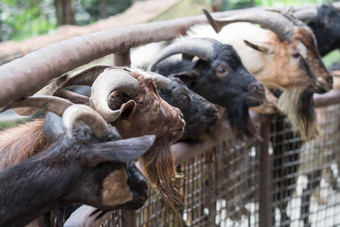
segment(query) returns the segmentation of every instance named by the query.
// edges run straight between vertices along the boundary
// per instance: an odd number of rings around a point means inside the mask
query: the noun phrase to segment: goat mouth
[[[248,96],[247,99],[247,104],[249,107],[253,107],[258,106],[262,104],[263,104],[263,98],[265,98],[261,96],[261,97]]]
[[[216,124],[218,120],[218,115],[211,117],[207,117],[202,120],[201,121],[202,124],[207,127],[210,127]]]
[[[316,86],[314,90],[315,93],[322,94],[326,93],[328,90],[322,87],[318,86]]]

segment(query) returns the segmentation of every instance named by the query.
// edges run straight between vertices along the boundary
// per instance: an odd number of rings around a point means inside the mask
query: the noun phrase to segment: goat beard
[[[183,206],[183,202],[181,199],[181,194],[178,189],[177,180],[180,176],[176,171],[174,160],[169,144],[163,140],[156,140],[154,144],[148,151],[146,154],[144,154],[140,160],[143,167],[143,173],[148,180],[149,184],[153,189],[161,194],[167,201],[172,208],[181,207]]]
[[[250,118],[249,113],[249,108],[247,105],[243,105],[239,103],[232,103],[228,105],[227,110],[227,118],[233,131],[236,133],[236,137],[242,139],[248,139],[252,141],[253,142],[262,141],[262,139],[258,134],[257,130],[255,126]]]
[[[293,127],[298,128],[300,132],[301,136],[304,140],[308,141],[312,139],[319,134],[319,127],[317,123],[315,111],[314,112],[313,92],[303,89],[293,89],[289,90],[284,90],[280,96],[278,100],[278,110],[288,117]]]

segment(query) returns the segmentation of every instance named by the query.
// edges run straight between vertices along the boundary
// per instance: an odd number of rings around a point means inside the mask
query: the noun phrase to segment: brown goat
[[[224,43],[232,44],[240,56],[244,65],[260,81],[270,89],[280,89],[284,93],[279,97],[277,106],[279,110],[288,116],[294,126],[298,126],[303,137],[308,140],[312,138],[317,129],[317,125],[312,100],[313,93],[322,93],[328,91],[332,88],[332,78],[322,62],[317,48],[315,38],[312,31],[304,23],[285,13],[266,11],[254,12],[244,15],[239,14],[221,19],[214,19],[205,11],[209,21],[218,34],[213,37]],[[260,24],[262,27],[256,26],[250,23]],[[251,22],[249,23],[234,23],[236,22]],[[207,34],[213,32],[205,32]]]
[[[182,134],[185,124],[182,118],[182,114],[178,109],[171,106],[161,99],[156,91],[155,84],[151,76],[142,71],[135,71],[125,68],[108,68],[94,77],[96,80],[92,87],[90,102],[93,107],[103,116],[110,117],[110,114],[114,115],[115,120],[109,119],[105,119],[117,128],[123,139],[142,135],[151,134],[156,136],[155,144],[139,159],[143,164],[144,172],[151,186],[158,191],[168,200],[171,205],[181,205],[179,194],[175,186],[176,175],[175,166],[170,151],[170,144],[179,139]],[[29,123],[17,129],[10,129],[1,134],[4,135],[11,132],[11,137],[16,138],[20,138],[15,141],[2,141],[0,148],[0,156],[7,156],[7,160],[15,160],[17,161],[25,159],[32,154],[42,151],[41,143],[37,142],[28,146],[21,146],[33,138],[38,141],[46,141],[42,133],[37,133],[41,128],[43,120],[41,119],[34,124]],[[95,98],[95,94],[102,92],[103,88],[106,84],[120,84],[120,88],[115,88],[109,87],[108,97],[106,98],[99,94],[99,100]],[[123,88],[127,84],[113,81],[120,77],[127,77],[134,82],[137,87]],[[113,113],[103,113],[98,105],[103,102],[111,108],[107,108]],[[3,167],[14,164],[8,161],[0,160],[0,166]],[[86,72],[84,77],[89,76],[90,72]],[[99,82],[102,77],[107,79],[101,82]],[[20,139],[26,133],[25,140]],[[121,108],[117,115],[117,108]]]

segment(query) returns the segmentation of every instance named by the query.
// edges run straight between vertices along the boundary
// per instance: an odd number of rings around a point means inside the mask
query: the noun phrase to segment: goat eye
[[[228,75],[228,71],[226,67],[221,65],[219,65],[218,67],[217,65],[216,72],[217,77],[222,78],[226,77]]]
[[[325,18],[325,20],[323,22],[324,26],[326,27],[330,27],[332,24],[333,20],[330,18],[329,17]]]
[[[300,54],[299,53],[295,53],[291,55],[293,58],[299,58],[300,56]]]
[[[187,103],[189,99],[188,96],[184,95],[181,95],[179,98],[179,103],[182,104],[186,104]]]

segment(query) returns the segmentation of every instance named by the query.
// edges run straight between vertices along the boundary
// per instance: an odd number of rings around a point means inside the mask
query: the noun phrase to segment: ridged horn
[[[68,86],[77,85],[87,85],[91,86],[98,76],[101,73],[107,68],[111,66],[97,65],[83,71],[79,73],[73,74],[75,73],[66,74],[58,78],[47,85],[37,92],[34,96],[47,95],[53,95],[60,89]],[[26,107],[28,108],[15,108],[16,113],[20,115],[26,116],[30,116],[38,111],[38,109],[30,107]]]
[[[93,84],[91,89],[90,104],[107,122],[113,122],[118,118],[120,114],[120,110],[115,111],[111,109],[108,104],[110,95],[113,91],[119,91],[124,93],[131,97],[135,96],[138,92],[140,87],[138,80],[131,76],[127,70],[120,69],[114,68],[116,69],[105,69],[98,77]]]
[[[313,8],[310,8],[299,10],[295,12],[294,11],[294,16],[298,19],[305,22],[308,21],[310,21],[314,19],[317,15],[317,9],[315,7],[311,7]]]
[[[219,19],[214,19],[206,9],[203,9],[203,11],[206,16],[208,21],[217,33],[226,25],[237,22],[246,22],[255,23],[260,25],[274,32],[278,37],[282,41],[288,40],[292,36],[294,32],[295,26],[302,26],[303,23],[292,17],[287,14],[282,13],[274,11],[259,11],[233,15],[225,18]]]
[[[93,133],[96,137],[101,139],[106,136],[108,132],[108,128],[107,124],[100,114],[99,114],[90,107],[85,105],[79,104],[74,104],[66,109],[63,114],[62,118],[63,122],[63,126],[67,137],[72,138],[73,125],[74,125],[76,121],[82,121],[88,125]]]
[[[150,72],[151,76],[153,80],[157,86],[157,87],[165,89],[166,87],[167,89],[170,83],[170,80],[164,76],[161,75],[153,72]]]
[[[42,109],[52,112],[58,115],[58,116],[62,116],[63,112],[70,106],[74,104],[73,103],[67,100],[58,97],[45,95],[37,95],[35,96],[31,96],[26,98],[22,100],[15,101],[15,102],[1,109],[1,112],[8,109],[12,108],[25,107],[31,107],[35,108]]]
[[[178,54],[185,54],[193,56],[196,56],[201,59],[205,61],[209,61],[214,55],[214,49],[213,42],[206,38],[184,38],[179,40],[175,43],[165,48],[161,52],[157,58],[149,65],[148,69],[149,71],[153,70],[153,67],[163,60],[173,55]]]
[[[75,104],[65,99],[53,96],[43,95],[37,95],[35,96],[31,96],[19,101],[17,101],[9,105],[5,108],[1,109],[1,112],[7,109],[17,107],[32,107],[46,110],[54,113],[59,116],[63,118],[63,126],[65,130],[66,135],[70,138],[72,138],[72,131],[74,123],[78,120],[84,121],[90,128],[96,137],[102,138],[106,135],[108,131],[108,127],[104,119],[96,112],[91,108],[87,106],[79,104]]]

